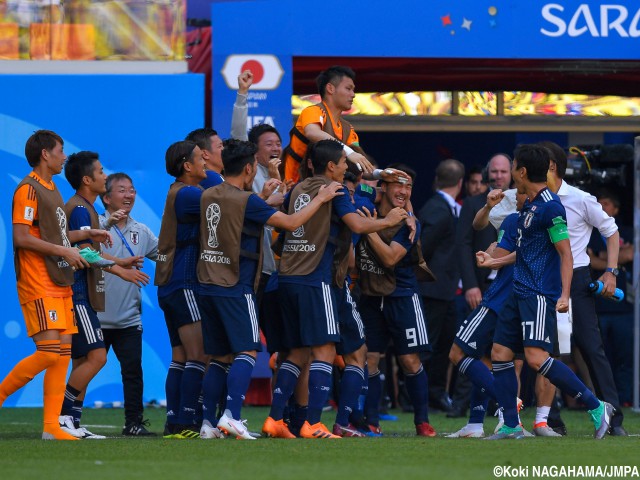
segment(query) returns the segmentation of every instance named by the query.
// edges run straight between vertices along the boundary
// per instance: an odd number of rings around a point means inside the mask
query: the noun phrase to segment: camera
[[[612,185],[624,187],[632,183],[633,168],[627,168],[634,163],[634,147],[629,144],[614,144],[610,145],[590,145],[570,147],[565,178],[569,183],[579,188],[588,187],[595,187],[605,185]]]

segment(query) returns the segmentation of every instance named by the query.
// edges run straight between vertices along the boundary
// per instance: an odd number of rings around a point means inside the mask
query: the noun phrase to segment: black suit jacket
[[[457,220],[449,204],[441,194],[435,193],[425,204],[417,214],[423,231],[421,236],[423,255],[429,267],[438,279],[434,282],[420,283],[420,289],[423,296],[441,300],[454,300],[460,275],[458,265],[455,241]]]
[[[481,231],[473,230],[472,223],[477,213],[486,203],[487,197],[489,189],[485,193],[470,197],[464,200],[457,226],[456,241],[460,271],[464,291],[474,288],[479,288],[484,292],[487,286],[486,280],[491,271],[490,269],[477,267],[475,253],[480,250],[486,250],[491,243],[497,240],[497,230],[490,224]]]

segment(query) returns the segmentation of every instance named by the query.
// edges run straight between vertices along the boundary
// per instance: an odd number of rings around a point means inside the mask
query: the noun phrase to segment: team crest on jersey
[[[130,238],[131,242],[133,245],[137,245],[139,242],[139,232],[135,231],[131,231],[130,234]]]
[[[97,328],[96,331],[97,336],[100,341],[104,341],[103,333],[101,328]]]
[[[55,310],[49,310],[48,314],[51,322],[55,322],[58,320],[57,311]]]
[[[525,217],[524,223],[524,227],[527,228],[531,225],[534,215],[534,213],[532,212],[528,212]]]
[[[531,207],[531,211],[535,211],[537,208],[537,206],[535,205]]]

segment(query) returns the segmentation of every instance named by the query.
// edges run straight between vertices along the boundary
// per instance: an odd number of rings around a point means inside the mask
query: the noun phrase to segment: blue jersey
[[[560,257],[551,238],[552,228],[564,225],[566,234],[566,212],[558,196],[544,187],[531,202],[527,199],[519,215],[517,228],[516,251],[516,262],[514,272],[514,294],[519,298],[525,298],[535,295],[543,295],[555,300],[561,296]]]
[[[334,243],[328,242],[326,246],[321,260],[317,268],[313,272],[308,275],[302,276],[279,276],[279,283],[292,283],[320,287],[322,283],[328,284],[332,284],[332,270],[335,247]],[[344,187],[340,190],[344,195],[337,196],[332,199],[332,210],[331,217],[335,216],[340,219],[350,213],[356,213],[355,208],[350,199],[349,192]],[[336,238],[342,226],[342,222],[337,222],[332,220],[330,227],[330,237]],[[288,202],[289,196],[285,200],[284,209],[288,208]]]
[[[81,205],[77,205],[72,211],[69,220],[69,231],[91,229],[91,219],[89,210],[85,207]],[[74,300],[88,300],[87,269],[81,269],[74,272],[74,283],[72,286]],[[89,238],[73,244],[73,246],[77,247],[81,244],[91,244],[93,243]]]
[[[212,170],[207,169],[206,172],[207,177],[199,183],[205,189],[213,187],[223,183],[224,179],[222,175]]]
[[[500,269],[491,285],[484,294],[481,305],[491,309],[495,312],[499,312],[508,297],[512,291],[514,264],[504,266]],[[519,218],[518,213],[513,213],[505,218],[500,227],[498,234],[498,247],[510,252],[516,251],[517,224]]]
[[[181,289],[188,289],[198,292],[198,284],[196,272],[197,261],[199,256],[200,199],[203,192],[201,188],[194,186],[186,186],[179,190],[176,196],[174,205],[177,222],[176,241],[177,241],[173,263],[173,268],[171,278],[167,284],[158,287],[158,297],[163,297]]]
[[[258,251],[258,237],[246,235],[244,231],[250,231],[252,232],[261,231],[266,223],[277,211],[263,200],[255,194],[251,194],[248,198],[246,207],[243,227],[243,232],[241,235],[241,250],[253,253]],[[245,294],[254,293],[254,282],[256,274],[257,265],[257,261],[240,255],[239,268],[239,279],[237,284],[231,287],[223,287],[218,285],[200,284],[200,291],[201,295],[217,296],[238,297]]]
[[[365,195],[358,194],[361,185],[359,185],[356,190],[353,200],[355,209],[364,211],[363,207],[367,209],[372,215],[376,209],[374,202],[375,198],[375,192],[373,195],[373,201],[369,194]],[[352,242],[356,246],[360,239],[361,235],[356,233],[352,233]],[[367,184],[363,186],[372,189]]]
[[[419,292],[418,283],[415,272],[415,265],[411,264],[411,255],[407,255],[396,264],[394,270],[396,281],[396,289],[388,296],[395,297],[401,297],[412,296]],[[411,231],[405,222],[392,239],[392,241],[401,245],[408,253],[420,237],[420,223],[416,224],[417,231],[413,243],[408,239]]]

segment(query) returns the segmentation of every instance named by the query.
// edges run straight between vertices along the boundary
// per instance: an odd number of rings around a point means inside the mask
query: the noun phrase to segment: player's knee
[[[107,358],[106,349],[101,348],[90,351],[86,358],[93,364],[94,368],[99,370],[106,364]]]
[[[525,358],[529,366],[535,371],[539,371],[542,365],[548,357],[548,353],[540,349],[525,349]]]
[[[35,354],[37,357],[39,364],[45,369],[50,367],[57,363],[60,357],[59,352],[49,352],[45,351],[37,350]]]
[[[409,375],[417,373],[422,365],[419,357],[415,354],[411,354],[409,355],[403,355],[398,357],[399,362],[402,369],[404,373]]]
[[[453,364],[457,366],[460,361],[464,358],[464,354],[460,348],[456,345],[454,344],[451,348],[449,354],[449,359]]]
[[[506,362],[513,360],[514,356],[512,351],[508,348],[498,344],[494,344],[492,348],[491,355],[491,361]]]

